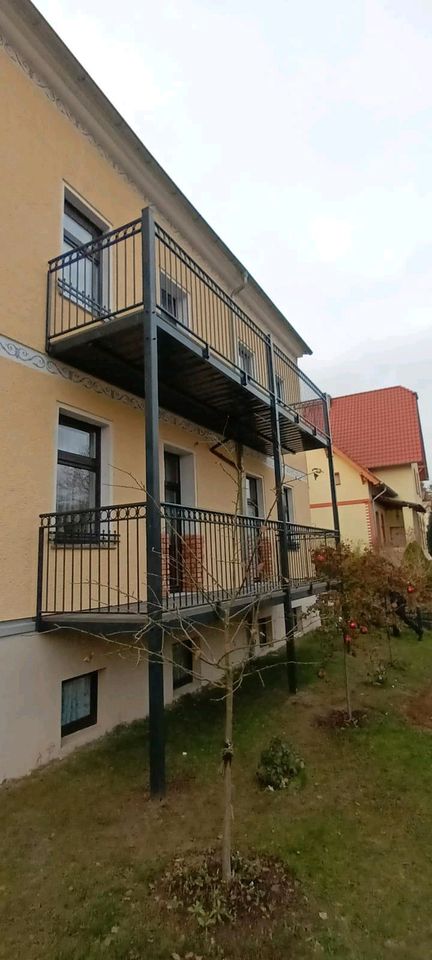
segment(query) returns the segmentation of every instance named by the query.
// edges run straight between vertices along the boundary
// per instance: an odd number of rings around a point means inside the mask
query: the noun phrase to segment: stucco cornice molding
[[[84,388],[110,400],[124,404],[132,409],[140,411],[144,411],[144,400],[133,393],[120,389],[115,386],[50,357],[45,353],[6,336],[0,334],[0,356],[42,373],[57,376],[71,383]],[[179,427],[185,431],[192,434],[203,442],[210,444],[218,443],[223,439],[221,436],[160,407],[160,420],[165,423]],[[266,463],[272,462],[266,456],[256,451],[248,450],[249,454]]]
[[[61,362],[53,359],[44,353],[5,336],[0,334],[0,355],[23,365],[41,372],[58,376],[65,380],[83,387],[107,398],[124,404],[138,410],[144,410],[144,401],[133,394],[121,390],[114,386],[80,371]]]

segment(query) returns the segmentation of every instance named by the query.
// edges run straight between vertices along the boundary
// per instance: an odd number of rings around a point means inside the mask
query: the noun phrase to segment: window
[[[239,341],[238,351],[239,359],[239,365],[242,370],[250,377],[254,377],[254,354],[246,345]]]
[[[261,479],[247,475],[246,478],[246,510],[247,516],[256,518],[261,515],[262,503],[262,498]]]
[[[166,503],[181,504],[180,458],[180,455],[166,451],[165,450],[164,455],[165,485],[164,492],[164,498]]]
[[[275,379],[276,387],[276,396],[279,401],[284,402],[285,396],[285,386],[283,378],[277,375]]]
[[[170,592],[181,592],[183,583],[183,572],[182,555],[183,551],[182,522],[175,508],[166,508],[168,543],[168,558],[169,586]],[[164,451],[164,471],[165,475],[164,490],[164,498],[166,503],[176,505],[181,503],[181,489],[180,458],[178,454]]]
[[[283,496],[286,518],[289,524],[293,524],[295,519],[294,514],[294,508],[293,491],[291,487],[285,486],[283,489]],[[292,551],[300,549],[300,539],[295,527],[288,527],[288,549]]]
[[[338,472],[336,472],[334,473],[335,485],[340,485],[341,483],[340,473]]]
[[[260,618],[258,621],[258,631],[259,645],[264,646],[272,643],[273,638],[272,621],[272,617],[268,617],[264,618]]]
[[[61,284],[62,292],[82,306],[94,310],[95,306],[100,310],[102,302],[102,284],[101,251],[96,247],[83,256],[64,266],[62,273]],[[65,200],[63,220],[63,253],[72,252],[86,244],[97,240],[102,234],[102,230],[98,227],[67,200]]]
[[[98,675],[97,671],[62,681],[61,720],[61,735],[64,736],[97,723]]]
[[[160,272],[160,294],[161,300],[160,305],[164,311],[176,320],[186,326],[188,325],[188,301],[187,292],[183,289],[171,278],[166,273]]]
[[[96,536],[98,531],[94,511],[100,504],[100,428],[61,414],[59,419],[57,473],[56,511],[65,515],[62,521],[57,523],[57,535],[68,539],[81,541]],[[75,511],[85,511],[77,515]]]
[[[185,640],[184,642],[173,642],[172,647],[173,675],[173,690],[182,686],[190,683],[193,679],[193,655],[192,646],[190,641]]]
[[[283,489],[284,506],[285,508],[287,521],[290,523],[294,522],[294,515],[293,492],[291,487],[285,486]]]

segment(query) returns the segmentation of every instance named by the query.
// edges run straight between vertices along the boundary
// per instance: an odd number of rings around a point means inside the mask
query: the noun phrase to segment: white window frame
[[[197,503],[196,490],[196,458],[195,451],[186,448],[182,448],[168,442],[164,442],[161,449],[160,458],[161,496],[162,502],[164,498],[165,479],[164,458],[165,452],[177,455],[180,459],[180,475],[181,505],[188,507],[196,507]]]
[[[262,616],[259,616],[257,620],[258,646],[259,644],[260,649],[271,646],[273,643],[273,619],[271,615],[266,615]],[[262,643],[261,636],[261,632],[263,624],[265,624],[266,639]]]
[[[188,291],[172,278],[164,270],[159,270],[159,303],[160,309],[164,311],[169,318],[175,322],[177,322],[186,327],[189,327],[189,296]],[[175,297],[179,304],[179,308],[176,316],[168,311],[162,304],[162,294],[163,290],[167,296]]]
[[[262,520],[265,519],[264,481],[263,476],[255,474],[248,470],[246,470],[244,475],[243,492],[244,511],[247,515],[247,479],[252,478],[257,481],[257,485],[258,519]]]
[[[111,506],[113,502],[112,465],[112,441],[111,422],[78,408],[69,406],[61,402],[57,406],[57,414],[54,432],[55,465],[52,502],[54,512],[56,508],[57,472],[58,437],[58,431],[60,416],[63,415],[92,426],[100,428],[100,494],[101,506]]]
[[[238,344],[238,366],[246,376],[252,379],[255,377],[255,355],[248,345],[244,343],[240,338]],[[243,364],[242,351],[247,355],[250,362],[250,371],[246,370]]]
[[[63,182],[61,218],[61,226],[60,249],[63,249],[64,229],[64,215],[66,202],[71,205],[98,229],[103,233],[109,232],[113,227],[107,219],[102,217],[80,194],[76,192],[67,184]],[[101,314],[109,313],[112,292],[109,288],[108,281],[110,272],[108,268],[108,259],[110,255],[110,248],[101,249],[100,262],[100,268],[102,279],[101,304],[96,304]],[[65,289],[60,279],[58,281],[62,296],[69,299],[85,312],[90,312],[86,306],[85,302],[71,290]],[[115,277],[111,276],[111,287]]]
[[[294,495],[293,489],[290,485],[286,484],[283,486],[284,502],[284,506],[287,506],[287,510],[288,514],[287,519],[289,523],[295,523]]]
[[[285,381],[283,377],[277,374],[276,374],[275,378],[276,392],[276,398],[278,402],[285,403]]]

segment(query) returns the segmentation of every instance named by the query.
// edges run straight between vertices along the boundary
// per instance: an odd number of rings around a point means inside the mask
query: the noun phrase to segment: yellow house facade
[[[2,404],[1,456],[0,739],[0,779],[19,776],[114,727],[148,714],[158,736],[162,706],[214,675],[212,664],[195,661],[175,640],[185,620],[197,624],[217,663],[220,656],[220,612],[235,599],[240,618],[247,599],[248,617],[237,632],[255,655],[285,639],[296,609],[305,610],[319,586],[310,556],[321,541],[334,542],[335,512],[329,514],[329,531],[313,531],[310,517],[307,450],[330,449],[326,397],[300,372],[296,362],[309,348],[152,157],[29,1],[4,2],[0,11],[2,218],[0,377]],[[118,655],[112,637],[130,638],[148,628],[154,655],[162,643],[166,662]]]
[[[399,477],[396,469],[393,477],[394,487],[390,486],[389,475],[385,481],[350,458],[333,446],[333,456],[341,539],[357,548],[376,546],[389,549],[402,548],[415,539],[424,548],[423,528],[423,506],[420,500],[408,505],[395,488]],[[319,470],[315,480],[309,484],[311,516],[312,522],[318,527],[324,526],[332,517],[332,506],[324,451],[315,451],[307,454],[308,468],[311,475]],[[404,468],[399,468],[404,479]]]
[[[416,541],[426,552],[426,515],[422,483],[427,477],[427,467],[416,394],[402,387],[395,387],[332,399],[330,407],[334,446],[333,451],[334,472],[341,538],[359,547],[374,546],[390,551],[396,556],[411,542]],[[332,502],[325,450],[314,450],[306,453],[309,474],[317,477],[309,485],[312,522],[319,527],[328,523],[332,513]],[[366,467],[356,454],[360,454],[368,461]]]

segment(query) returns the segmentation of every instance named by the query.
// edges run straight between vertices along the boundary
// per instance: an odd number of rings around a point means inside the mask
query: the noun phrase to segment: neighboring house
[[[197,624],[204,642],[222,655],[215,600],[223,611],[227,598],[238,590],[237,605],[253,604],[250,621],[241,634],[256,654],[284,638],[295,613],[310,604],[319,586],[311,557],[316,546],[335,542],[335,531],[311,531],[305,452],[330,448],[326,398],[297,367],[297,360],[310,349],[274,304],[165,173],[29,0],[3,0],[0,10],[2,217],[0,376],[2,396],[1,462],[0,735],[0,778],[16,776],[150,710],[151,730],[161,737],[161,708],[180,692],[194,689],[192,653],[175,641],[183,617]],[[147,624],[151,612],[150,644],[157,654],[164,632],[167,663],[119,657],[103,636],[129,637]],[[242,476],[239,512],[230,468],[220,454],[237,462]],[[285,460],[284,488],[275,503],[275,482]],[[203,681],[213,673],[201,664]]]
[[[377,545],[387,548],[402,548],[413,539],[425,548],[425,512],[422,483],[428,477],[426,460],[416,394],[406,388],[398,386],[333,398],[330,405],[332,434],[334,446],[334,470],[342,538],[361,545]],[[325,523],[331,512],[330,490],[327,473],[323,473],[310,486],[312,519],[318,527]],[[307,455],[309,470],[325,465],[325,457],[321,450]]]
[[[378,476],[353,460],[336,447],[333,447],[333,457],[341,539],[350,542],[355,546],[364,547],[391,542],[390,536],[396,546],[402,535],[395,537],[394,526],[398,523],[398,532],[403,524],[402,506],[395,507],[397,500],[397,493],[382,482]],[[309,489],[312,522],[319,527],[324,526],[332,516],[332,506],[326,464],[326,454],[322,450],[307,454],[311,472],[316,467],[321,471],[310,484]]]

